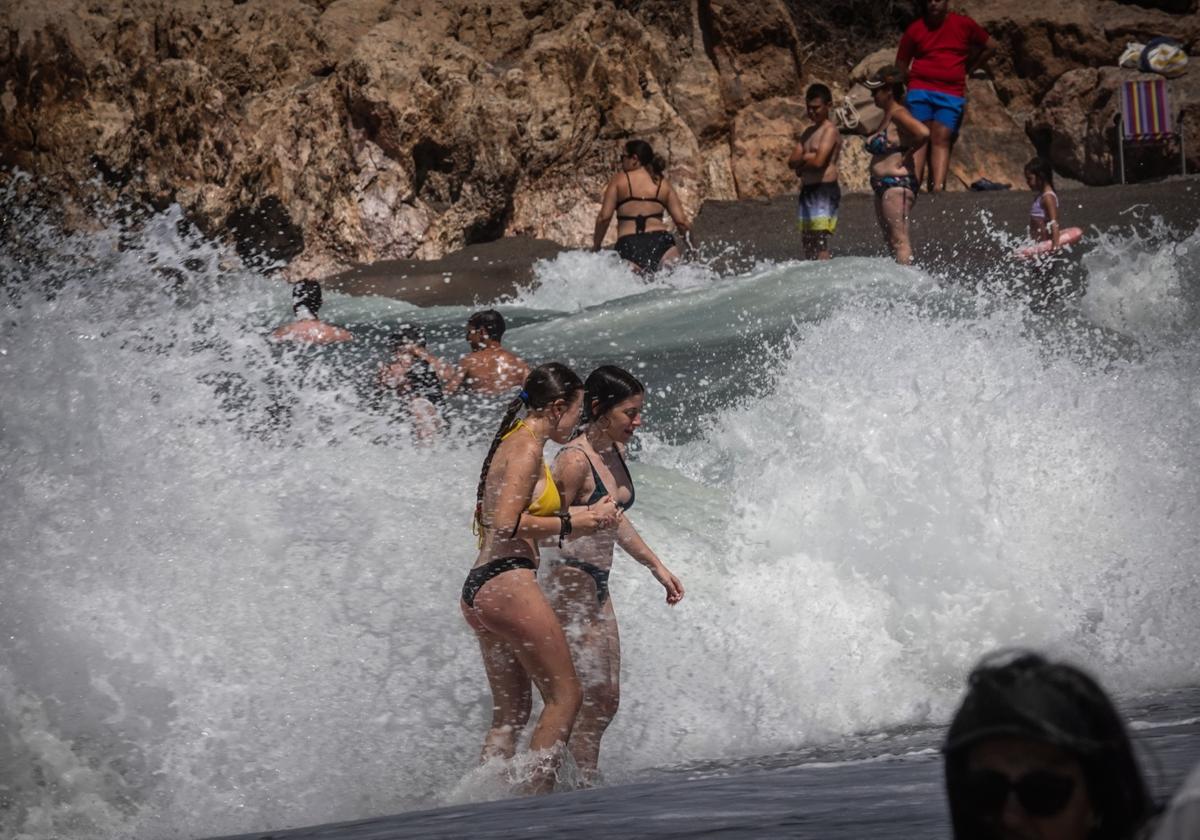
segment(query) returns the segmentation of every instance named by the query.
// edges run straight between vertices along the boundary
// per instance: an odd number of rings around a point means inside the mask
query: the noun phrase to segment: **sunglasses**
[[[1029,815],[1042,818],[1054,816],[1063,810],[1074,793],[1075,781],[1072,777],[1047,771],[1032,771],[1016,779],[1011,779],[1002,773],[992,770],[976,770],[968,775],[966,789],[968,798],[980,812],[995,815],[1003,810],[1010,792],[1015,794],[1018,802]]]

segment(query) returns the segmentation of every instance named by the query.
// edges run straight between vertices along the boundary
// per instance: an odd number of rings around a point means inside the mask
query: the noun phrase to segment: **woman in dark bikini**
[[[674,237],[666,228],[663,215],[669,213],[678,231],[686,234],[690,225],[676,192],[664,176],[665,164],[645,141],[631,140],[625,144],[621,165],[622,171],[612,177],[606,188],[595,226],[593,250],[599,251],[614,213],[617,215],[618,229],[617,252],[639,273],[650,273],[662,266],[676,262],[680,256]]]
[[[875,197],[875,208],[878,221],[890,251],[898,264],[909,265],[912,261],[912,250],[909,237],[909,219],[918,188],[918,182],[915,174],[914,153],[928,140],[930,129],[912,115],[902,103],[905,91],[903,72],[891,65],[881,68],[863,83],[872,91],[875,105],[884,111],[884,119],[878,131],[866,139],[866,148],[872,155],[870,166],[870,181]]]
[[[461,610],[478,638],[493,699],[493,720],[483,746],[482,759],[512,758],[531,709],[531,679],[545,704],[529,743],[530,750],[541,754],[527,789],[532,793],[550,792],[580,704],[581,690],[562,628],[536,581],[537,541],[564,538],[571,533],[590,534],[616,524],[617,510],[611,499],[589,506],[565,506],[541,453],[547,440],[566,443],[578,423],[583,397],[582,382],[567,366],[550,362],[531,371],[518,398],[510,404],[483,464],[477,492],[476,524],[480,538],[480,553],[462,588]],[[528,408],[524,419],[516,419],[521,408]]]
[[[616,544],[649,570],[664,587],[668,605],[678,603],[685,594],[681,583],[648,547],[627,517],[621,517],[617,528],[570,540],[562,550],[562,559],[549,565],[547,584],[553,606],[563,624],[583,687],[583,703],[568,747],[587,783],[596,777],[600,739],[617,711],[619,700],[620,650],[618,627],[607,583]],[[568,504],[594,506],[608,499],[625,512],[634,504],[634,486],[622,452],[640,425],[645,387],[629,373],[614,366],[602,366],[588,377],[585,387],[586,432],[561,449],[554,463],[554,475]]]

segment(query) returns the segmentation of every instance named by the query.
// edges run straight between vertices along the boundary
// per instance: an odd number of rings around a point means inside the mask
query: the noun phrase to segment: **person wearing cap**
[[[952,145],[960,130],[966,102],[966,77],[984,65],[996,51],[997,44],[979,24],[969,17],[949,11],[949,0],[926,0],[924,14],[910,25],[903,34],[897,51],[895,64],[909,75],[909,89],[906,105],[916,118],[930,129],[930,143],[915,154],[916,174],[919,182],[925,183],[927,157],[930,171],[930,192],[945,190]]]
[[[948,730],[944,747],[946,788],[955,840],[990,838],[1043,838],[1047,840],[1124,840],[1135,837],[1153,812],[1153,803],[1122,720],[1108,696],[1093,678],[1072,665],[1052,662],[1033,652],[1019,651],[986,657],[970,674],[966,694]]]
[[[313,280],[301,280],[292,286],[292,307],[295,320],[274,330],[269,337],[274,341],[284,341],[320,345],[349,341],[353,340],[353,334],[342,328],[322,321],[317,317],[322,304],[321,284]]]
[[[914,156],[918,149],[923,147],[929,135],[929,129],[909,112],[902,103],[905,91],[903,71],[891,64],[878,69],[863,83],[872,93],[874,104],[883,111],[884,117],[877,131],[865,139],[865,146],[871,157],[869,173],[877,219],[889,250],[898,263],[906,265],[912,262],[912,249],[909,234],[909,220],[919,187],[915,172]]]

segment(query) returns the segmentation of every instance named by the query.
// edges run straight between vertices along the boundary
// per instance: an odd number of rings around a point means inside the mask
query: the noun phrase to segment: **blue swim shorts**
[[[965,98],[940,92],[921,89],[909,89],[906,99],[906,106],[916,119],[922,122],[936,121],[948,127],[956,135],[960,129],[965,103]]]

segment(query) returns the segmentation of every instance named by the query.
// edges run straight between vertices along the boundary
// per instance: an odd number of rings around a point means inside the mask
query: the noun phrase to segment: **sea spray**
[[[670,277],[600,291],[591,274],[626,270],[581,253],[538,267],[557,300],[526,298],[505,341],[534,361],[565,357],[583,373],[602,361],[628,365],[648,384],[647,427],[632,467],[639,499],[630,519],[687,586],[686,600],[670,609],[646,570],[619,556],[611,583],[624,647],[622,707],[605,741],[601,767],[610,782],[698,762],[731,767],[763,755],[944,720],[972,660],[996,644],[1038,644],[1092,666],[1125,695],[1196,683],[1197,397],[1194,242],[1171,238],[1123,243],[1104,255],[1105,305],[1095,285],[1069,314],[1043,316],[879,259],[768,265],[729,278],[703,272],[675,287]],[[190,837],[349,819],[492,795],[468,785],[491,709],[476,643],[457,611],[458,590],[476,552],[469,526],[479,465],[501,410],[493,404],[453,423],[448,439],[420,448],[371,384],[393,325],[419,318],[437,354],[456,356],[467,311],[329,295],[322,316],[352,326],[359,340],[332,351],[273,348],[263,336],[289,316],[286,287],[191,231],[177,209],[68,237],[42,221],[20,217],[21,242],[5,241],[0,383],[8,397],[0,415],[0,578],[3,834],[33,838]],[[1158,304],[1130,319],[1149,289]]]

